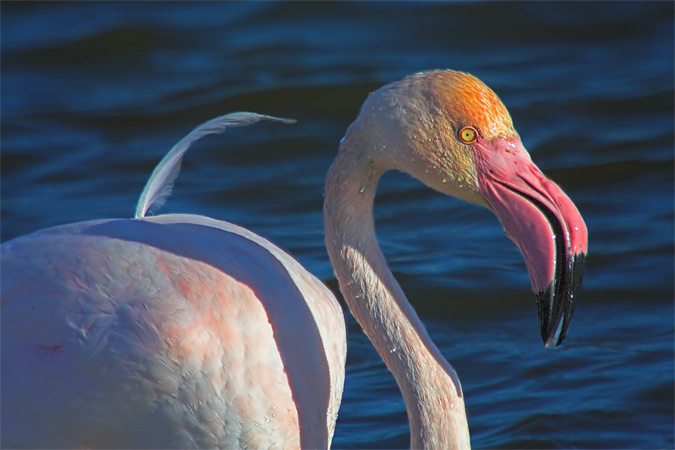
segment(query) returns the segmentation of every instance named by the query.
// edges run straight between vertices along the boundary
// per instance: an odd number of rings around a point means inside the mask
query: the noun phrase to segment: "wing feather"
[[[155,210],[163,205],[171,194],[173,188],[173,184],[179,173],[183,156],[194,142],[210,134],[219,134],[229,127],[247,126],[262,120],[268,120],[281,122],[287,124],[295,123],[294,119],[286,119],[249,112],[237,112],[215,118],[200,125],[175,145],[160,162],[154,170],[141,194],[134,217],[138,219],[145,217],[148,212]]]

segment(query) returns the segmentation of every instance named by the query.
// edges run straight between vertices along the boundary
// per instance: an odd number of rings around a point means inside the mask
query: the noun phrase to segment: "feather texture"
[[[173,188],[173,184],[179,173],[183,156],[194,142],[209,134],[219,134],[229,127],[247,126],[262,120],[270,120],[290,124],[295,123],[294,119],[286,119],[249,112],[237,112],[218,117],[202,124],[196,128],[173,147],[160,162],[154,170],[141,194],[135,213],[135,218],[140,219],[146,216],[150,210],[155,210],[163,205],[171,194]]]

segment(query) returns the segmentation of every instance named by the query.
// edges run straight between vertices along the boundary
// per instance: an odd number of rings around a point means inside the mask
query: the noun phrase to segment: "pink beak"
[[[479,186],[481,193],[504,227],[506,234],[519,248],[525,259],[536,301],[541,337],[547,347],[560,345],[565,337],[569,326],[582,280],[585,255],[587,251],[587,231],[584,221],[573,203],[554,182],[545,177],[532,161],[519,139],[512,139],[474,145]]]

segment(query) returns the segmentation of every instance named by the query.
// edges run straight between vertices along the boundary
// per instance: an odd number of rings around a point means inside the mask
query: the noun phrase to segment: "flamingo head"
[[[440,192],[489,207],[498,217],[508,237],[517,245],[524,257],[535,296],[541,337],[547,347],[560,345],[566,335],[581,285],[585,255],[587,251],[587,228],[578,210],[561,188],[545,176],[531,160],[517,133],[507,110],[494,92],[478,79],[466,73],[451,71],[434,71],[413,75],[376,91],[366,101],[357,120],[348,131],[346,139],[362,140],[365,132],[370,143],[380,143],[368,146],[374,164],[383,170],[392,169],[404,170]]]

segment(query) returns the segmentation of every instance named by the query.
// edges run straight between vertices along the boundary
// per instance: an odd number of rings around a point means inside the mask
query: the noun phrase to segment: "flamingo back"
[[[276,446],[325,448],[330,445],[344,380],[346,344],[342,309],[328,289],[281,249],[241,227],[199,216],[169,215],[136,220],[98,220],[52,228],[13,240],[2,246],[2,446],[62,447],[267,448]]]

